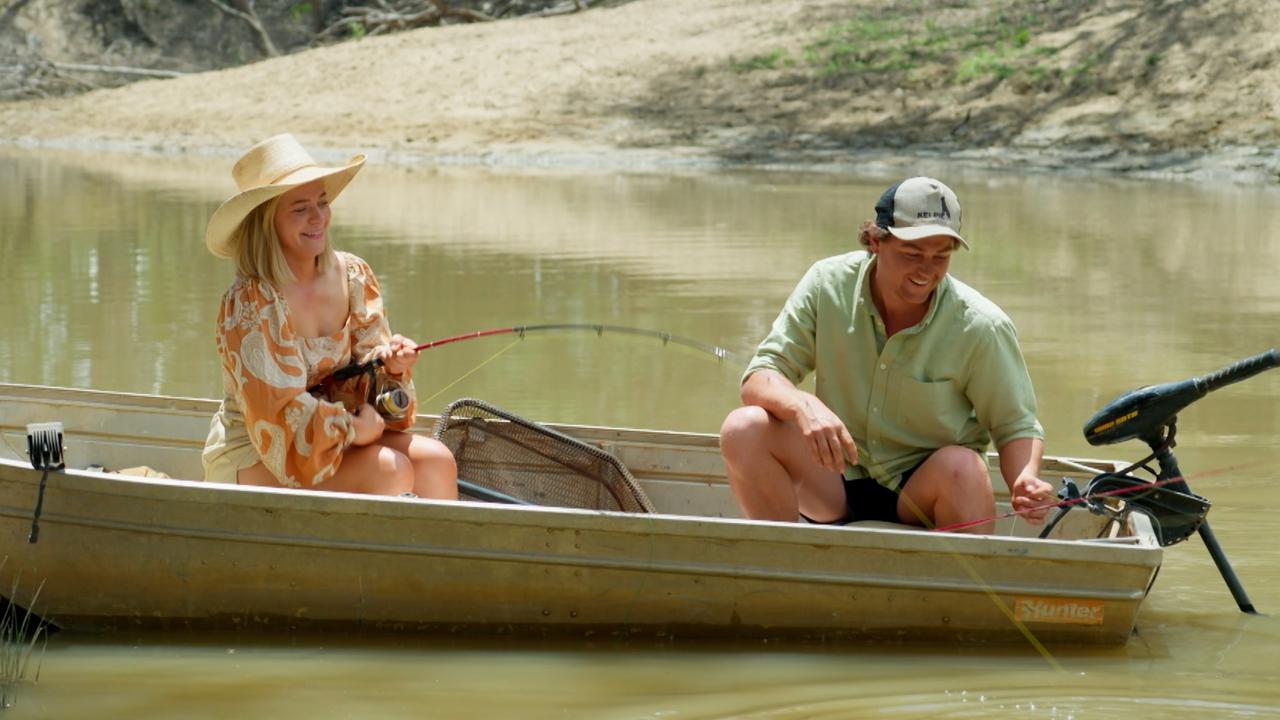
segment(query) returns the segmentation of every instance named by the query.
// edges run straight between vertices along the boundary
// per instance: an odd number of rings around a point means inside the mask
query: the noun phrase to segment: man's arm
[[[761,369],[748,376],[741,387],[741,398],[744,404],[762,407],[771,415],[781,421],[794,423],[799,429],[815,460],[826,469],[843,474],[846,456],[849,463],[857,463],[857,448],[844,423],[820,400],[812,394],[800,390],[783,375],[773,370]]]
[[[1022,515],[1029,522],[1036,524],[1043,522],[1047,510],[1054,500],[1053,486],[1039,479],[1043,452],[1043,441],[1035,437],[1025,437],[1011,440],[998,449],[1001,473],[1010,490],[1012,509]]]

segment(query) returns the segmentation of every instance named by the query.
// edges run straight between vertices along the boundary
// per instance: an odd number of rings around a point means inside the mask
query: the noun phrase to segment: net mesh
[[[450,404],[437,422],[434,435],[452,451],[457,462],[459,479],[536,505],[643,513],[654,512],[652,504],[629,471],[615,456],[599,448],[514,415],[479,400],[465,397]],[[460,486],[460,497],[464,499],[486,499]]]

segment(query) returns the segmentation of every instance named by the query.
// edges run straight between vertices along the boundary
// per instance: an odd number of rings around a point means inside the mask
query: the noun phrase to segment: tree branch
[[[60,70],[93,72],[126,75],[163,78],[172,78],[182,76],[186,73],[175,71],[119,66],[54,62],[50,61],[49,65]]]
[[[259,20],[254,9],[254,0],[241,0],[244,7],[243,11],[231,7],[220,0],[207,0],[213,5],[224,12],[240,19],[249,24],[257,35],[264,51],[268,56],[275,57],[281,55],[272,41],[269,35]]]

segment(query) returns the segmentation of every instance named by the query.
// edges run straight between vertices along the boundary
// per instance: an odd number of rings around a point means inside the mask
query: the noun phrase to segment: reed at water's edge
[[[28,679],[32,682],[38,681],[41,658],[47,645],[47,628],[45,622],[32,612],[42,588],[42,583],[32,595],[25,609],[17,604],[19,582],[16,578],[7,596],[0,596],[0,708],[7,708],[15,703],[17,686]],[[0,571],[9,560],[0,557]],[[30,678],[33,658],[36,660],[34,672]],[[37,644],[41,644],[39,657],[35,652]]]

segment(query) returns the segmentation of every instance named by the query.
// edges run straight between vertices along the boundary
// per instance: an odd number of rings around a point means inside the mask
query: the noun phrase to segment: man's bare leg
[[[995,513],[994,498],[986,463],[982,456],[970,449],[960,446],[947,446],[935,451],[912,475],[898,501],[897,511],[901,522],[917,526],[940,527],[993,517]],[[962,529],[975,534],[990,534],[993,530],[993,523],[989,522]]]
[[[834,522],[847,516],[847,507],[841,475],[820,466],[804,443],[800,431],[794,425],[780,421],[758,406],[745,406],[732,411],[721,428],[720,444],[732,490],[744,516],[751,519],[797,522],[801,514],[816,522]]]

